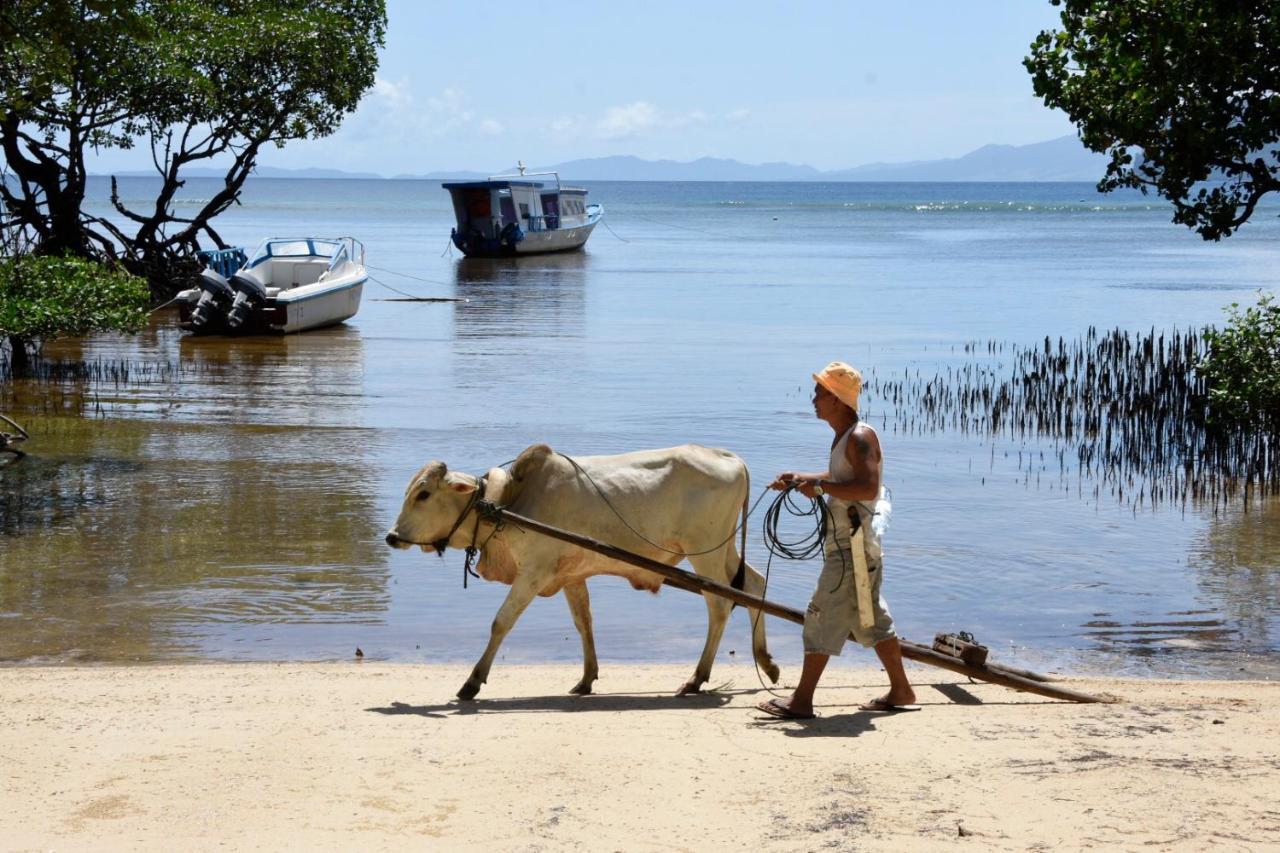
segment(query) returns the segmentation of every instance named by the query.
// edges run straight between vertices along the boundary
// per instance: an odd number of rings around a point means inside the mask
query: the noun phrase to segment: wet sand
[[[766,694],[749,666],[718,666],[715,692],[681,700],[669,694],[688,675],[687,666],[607,664],[593,697],[564,695],[580,674],[577,667],[497,665],[477,703],[452,699],[469,668],[443,665],[254,663],[166,666],[5,668],[0,674],[0,846],[7,850],[201,849],[796,850],[1011,849],[1275,849],[1280,837],[1280,683],[1072,680],[1072,688],[1123,697],[1119,704],[1084,706],[1055,703],[915,667],[922,711],[889,716],[856,710],[883,688],[883,674],[869,669],[832,668],[818,697],[820,718],[809,722],[773,721],[752,709]]]

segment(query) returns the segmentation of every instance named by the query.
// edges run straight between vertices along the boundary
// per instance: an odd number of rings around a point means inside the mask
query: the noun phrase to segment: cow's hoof
[[[583,680],[574,686],[569,692],[575,695],[588,695],[592,693],[592,681]]]
[[[692,678],[679,688],[676,695],[681,696],[700,694],[703,682]]]
[[[777,664],[770,658],[761,664],[762,670],[769,679],[771,683],[776,684],[780,677],[780,670]]]
[[[474,699],[480,690],[480,685],[468,681],[456,694],[458,698],[465,701]]]

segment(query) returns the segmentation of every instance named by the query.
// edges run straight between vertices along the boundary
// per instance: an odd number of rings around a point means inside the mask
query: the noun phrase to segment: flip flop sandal
[[[807,714],[801,714],[779,703],[775,698],[766,702],[757,705],[756,709],[769,716],[780,719],[799,720],[808,720],[816,718],[816,714],[811,713]]]
[[[859,710],[866,711],[884,713],[893,713],[917,711],[921,710],[921,706],[917,704],[901,705],[896,705],[882,699],[876,699],[859,706]]]

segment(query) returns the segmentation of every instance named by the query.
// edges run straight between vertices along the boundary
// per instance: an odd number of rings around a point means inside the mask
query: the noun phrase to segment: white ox
[[[527,448],[514,463],[510,474],[498,467],[489,471],[483,482],[472,475],[449,471],[443,462],[429,461],[411,480],[397,521],[385,537],[389,546],[435,548],[482,546],[477,572],[485,579],[509,584],[511,589],[493,621],[489,644],[457,696],[471,700],[486,681],[499,645],[533,598],[563,591],[582,642],[585,672],[571,693],[589,694],[598,673],[586,579],[601,573],[625,577],[634,588],[658,592],[662,576],[531,531],[500,527],[476,515],[474,499],[480,496],[522,515],[675,566],[685,555],[699,576],[730,584],[738,571],[739,555],[734,533],[740,511],[745,513],[750,478],[744,462],[728,451],[691,445],[610,456],[566,457],[541,444]],[[697,692],[708,678],[732,605],[725,599],[705,594],[709,620],[705,645],[692,677],[679,689],[680,694]],[[768,652],[763,618],[752,608],[753,653],[762,670],[776,683],[779,671]],[[747,565],[743,585],[747,593],[763,594],[764,577]]]

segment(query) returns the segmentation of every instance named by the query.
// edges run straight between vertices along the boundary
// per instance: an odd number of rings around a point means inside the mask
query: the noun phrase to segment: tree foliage
[[[96,262],[73,256],[27,255],[0,257],[0,339],[9,338],[11,367],[21,371],[27,361],[27,347],[51,338],[84,335],[99,331],[138,332],[146,322],[149,291],[145,281],[121,270],[103,266]]]
[[[1197,370],[1205,383],[1211,417],[1220,423],[1267,429],[1280,434],[1280,308],[1273,295],[1262,292],[1257,304],[1241,310],[1239,303],[1233,303],[1227,310],[1229,321],[1225,328],[1206,330],[1209,351]]]
[[[1034,91],[1048,106],[1064,110],[1078,128],[1082,142],[1092,150],[1109,154],[1111,159],[1098,188],[1106,192],[1123,187],[1153,189],[1174,204],[1174,221],[1189,226],[1211,241],[1230,235],[1250,218],[1263,195],[1280,188],[1280,20],[1274,0],[1050,0],[1061,9],[1061,29],[1044,31],[1035,38],[1024,64],[1033,78]]]
[[[199,249],[202,238],[223,246],[210,221],[234,203],[263,148],[331,134],[372,85],[386,20],[384,0],[6,0],[0,17],[0,141],[12,179],[0,187],[10,222],[35,234],[39,252],[121,258],[132,270],[150,273]],[[84,212],[86,151],[128,147],[148,145],[161,186],[154,201],[142,209],[130,209],[113,186],[114,218],[96,217]],[[190,216],[177,215],[173,201],[184,183],[184,169],[194,164],[227,168],[223,185]]]

